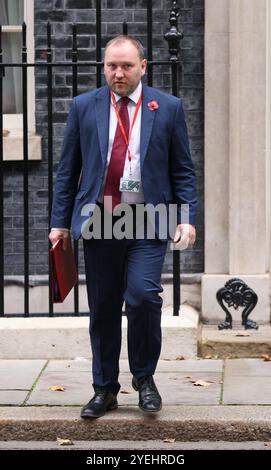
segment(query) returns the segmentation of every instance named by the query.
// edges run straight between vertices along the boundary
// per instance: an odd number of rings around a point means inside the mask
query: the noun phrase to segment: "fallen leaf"
[[[62,446],[63,445],[73,445],[73,442],[69,439],[65,439],[57,437],[57,441],[58,445]]]
[[[270,356],[267,354],[262,354],[261,357],[263,360],[264,361],[268,362],[271,361],[271,356]]]
[[[165,438],[164,437],[163,442],[168,443],[173,443],[177,440],[174,438]]]
[[[129,391],[125,389],[121,389],[120,392],[121,393],[126,394],[130,394],[134,392],[130,391]]]
[[[207,355],[206,357],[205,355],[205,359],[212,359],[212,356],[211,355]]]
[[[264,446],[271,447],[271,442],[264,442]]]
[[[174,377],[169,377],[170,380],[176,380],[180,379],[176,376],[172,376]]]
[[[58,384],[54,384],[56,385],[52,385],[50,388],[50,390],[55,391],[64,391],[65,389],[64,387]]]
[[[241,337],[245,337],[250,336],[250,333],[246,332],[237,332],[236,331],[235,336]]]
[[[199,380],[195,381],[190,381],[192,382],[194,386],[208,387],[214,382],[209,381]]]
[[[181,355],[182,356],[177,356],[175,360],[185,360],[185,357]]]
[[[189,379],[190,379],[194,376],[190,375],[186,375],[186,376],[183,377]]]

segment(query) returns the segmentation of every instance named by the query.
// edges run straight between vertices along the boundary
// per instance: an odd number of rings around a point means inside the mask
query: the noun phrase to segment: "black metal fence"
[[[45,67],[47,71],[47,87],[48,91],[47,100],[48,148],[48,232],[49,228],[53,193],[53,67],[67,67],[72,69],[72,93],[75,97],[78,93],[78,67],[96,67],[96,84],[99,88],[102,84],[102,37],[101,33],[102,17],[101,0],[96,0],[96,60],[92,62],[78,61],[77,34],[76,24],[73,25],[72,60],[68,62],[52,62],[51,35],[51,24],[47,22],[47,60],[28,63],[26,41],[27,27],[24,22],[22,26],[22,63],[4,63],[2,48],[2,29],[0,25],[0,129],[3,129],[3,82],[5,75],[5,67],[19,67],[22,71],[23,122],[23,213],[24,223],[23,227],[24,241],[24,310],[21,314],[25,317],[30,316],[29,307],[29,211],[28,178],[29,170],[28,147],[28,100],[27,93],[28,67]],[[146,4],[147,12],[147,57],[148,61],[147,80],[149,86],[153,85],[153,68],[157,65],[168,65],[171,70],[171,84],[172,94],[177,96],[179,86],[178,77],[181,64],[179,58],[179,45],[183,35],[178,29],[178,8],[176,0],[172,2],[172,8],[169,14],[169,21],[170,25],[164,36],[169,48],[169,61],[153,61],[152,18],[152,1],[148,0]],[[5,316],[4,305],[4,207],[3,198],[4,194],[3,149],[3,132],[0,132],[0,268],[0,317]],[[178,315],[180,306],[180,251],[173,251],[173,315]],[[48,307],[48,316],[54,316],[54,311],[51,299],[51,282],[48,255],[49,290]],[[74,308],[73,315],[79,315],[79,294],[78,285],[74,289]],[[78,264],[78,242],[74,241],[74,248],[76,260]],[[128,34],[128,23],[123,23],[123,34]]]

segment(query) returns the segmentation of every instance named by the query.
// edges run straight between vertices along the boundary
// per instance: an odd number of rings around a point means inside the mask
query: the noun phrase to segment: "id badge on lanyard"
[[[122,177],[120,180],[120,184],[119,189],[120,192],[128,192],[135,193],[139,192],[140,188],[140,184],[141,184],[140,180],[131,179]]]

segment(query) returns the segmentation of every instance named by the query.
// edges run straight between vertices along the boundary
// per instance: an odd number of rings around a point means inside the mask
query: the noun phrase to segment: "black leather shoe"
[[[162,400],[160,395],[155,384],[154,380],[152,376],[148,376],[138,380],[134,376],[132,380],[132,385],[135,390],[139,392],[139,401],[138,405],[141,410],[147,412],[157,412],[161,410],[162,406]]]
[[[118,406],[117,400],[115,395],[109,391],[101,388],[97,388],[93,397],[88,404],[83,407],[81,411],[81,418],[98,418],[104,415],[107,411],[116,409]]]

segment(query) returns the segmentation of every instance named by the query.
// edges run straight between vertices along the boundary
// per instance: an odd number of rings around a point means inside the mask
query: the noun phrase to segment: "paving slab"
[[[23,404],[29,392],[28,390],[23,391],[21,390],[0,390],[0,406],[5,405],[17,405],[19,406]]]
[[[0,360],[0,390],[30,390],[34,382],[38,376],[47,361],[43,360]]]
[[[68,359],[62,360],[50,360],[47,365],[46,370],[48,372],[56,372],[61,371],[61,372],[65,371],[70,372],[76,371],[78,372],[83,371],[87,372],[91,375],[91,370],[92,364],[91,360],[83,357],[76,357],[78,358],[67,360]]]
[[[271,377],[271,361],[264,361],[263,359],[244,358],[240,359],[229,359],[225,360],[225,377],[240,376],[263,377]]]
[[[225,391],[223,395],[223,404],[227,405],[230,404],[243,405],[247,404],[256,405],[271,405],[271,378],[261,377],[257,377],[253,379],[252,377],[233,377],[225,383]]]
[[[271,362],[265,362],[259,359],[249,359],[234,359],[225,361],[224,389],[223,398],[223,404],[244,404],[267,405],[271,404]]]
[[[157,371],[161,372],[165,371],[170,372],[168,371],[173,371],[194,372],[192,371],[201,372],[221,372],[223,367],[223,361],[218,359],[217,360],[205,359],[187,359],[183,360],[168,361],[162,360],[158,361]]]
[[[82,405],[89,401],[90,397],[93,393],[93,390],[91,386],[91,382],[90,373],[86,371],[69,371],[68,369],[61,371],[50,371],[45,370],[38,382],[34,390],[31,394],[27,402],[28,405],[70,405]],[[54,391],[50,388],[55,385],[59,385],[64,388],[64,391]]]
[[[157,372],[184,371],[215,371],[220,372],[223,367],[223,360],[199,359],[195,359],[175,360],[171,359],[169,360],[165,360],[161,359],[158,363],[157,368]],[[66,369],[80,371],[87,371],[91,374],[91,362],[89,359],[82,357],[78,357],[70,360],[50,360],[46,368],[47,371],[62,371]],[[119,360],[120,367],[120,371],[125,373],[129,373],[129,365],[127,359]]]
[[[155,380],[160,393],[162,397],[163,405],[180,405],[184,404],[191,405],[214,405],[219,404],[220,396],[221,378],[219,373],[209,372],[203,372],[199,374],[184,373],[178,372],[170,372],[168,373],[164,372],[155,374]],[[123,406],[134,405],[138,403],[138,393],[133,390],[131,386],[131,376],[127,374],[122,374],[120,377],[122,386],[118,398],[118,400]],[[196,381],[199,380],[210,381],[210,385],[207,387],[193,385],[192,380]]]
[[[202,361],[191,360],[187,361],[164,361],[160,363],[155,378],[157,385],[162,397],[164,404],[209,404],[211,405],[219,403],[220,396],[222,365],[222,361]],[[51,361],[43,372],[34,390],[27,401],[27,405],[84,405],[90,399],[93,394],[93,390],[91,384],[91,367],[90,362],[85,360],[63,361]],[[128,366],[126,361],[121,361],[121,371],[120,376],[121,390],[118,399],[120,404],[124,406],[136,406],[138,402],[138,393],[134,391],[131,385],[131,373],[127,372]],[[193,385],[192,381],[197,381],[200,380],[209,381],[210,385],[201,387]],[[51,387],[56,384],[64,387],[65,391],[52,391]]]

